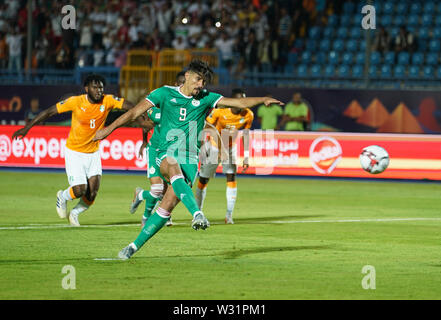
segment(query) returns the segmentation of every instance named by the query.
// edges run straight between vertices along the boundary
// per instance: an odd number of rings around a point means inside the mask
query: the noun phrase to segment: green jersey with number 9
[[[205,119],[208,114],[216,105],[223,96],[216,93],[209,92],[205,89],[200,92],[197,97],[187,96],[180,92],[180,87],[168,86],[163,86],[150,93],[146,98],[150,102],[156,107],[160,107],[161,117],[160,123],[161,127],[158,149],[158,153],[162,153],[166,152],[167,156],[172,156],[180,163],[198,163],[198,157],[201,140],[200,133],[204,129]]]

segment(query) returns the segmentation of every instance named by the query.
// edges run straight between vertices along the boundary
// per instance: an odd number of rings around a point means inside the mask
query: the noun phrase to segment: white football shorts
[[[210,143],[205,143],[201,149],[200,155],[201,165],[200,169],[199,176],[205,178],[209,178],[213,177],[219,164],[222,163],[222,172],[225,174],[236,174],[237,170],[236,160],[237,148],[235,144],[230,148],[228,148],[228,152],[224,152],[223,156],[219,158],[219,149]]]
[[[71,186],[87,184],[88,179],[93,176],[102,175],[102,167],[100,154],[99,150],[95,152],[91,153],[84,153],[71,150],[66,147],[65,150],[65,167],[70,187]]]

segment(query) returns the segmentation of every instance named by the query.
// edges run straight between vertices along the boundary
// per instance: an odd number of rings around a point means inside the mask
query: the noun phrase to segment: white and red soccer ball
[[[362,168],[367,172],[373,174],[378,174],[384,171],[388,167],[390,159],[387,151],[383,148],[379,146],[375,145],[370,145],[372,146],[364,147],[359,157],[360,163]]]

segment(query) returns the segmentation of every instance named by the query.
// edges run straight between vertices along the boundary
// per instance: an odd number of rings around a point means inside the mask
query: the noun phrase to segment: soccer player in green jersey
[[[150,190],[144,190],[138,186],[135,190],[134,197],[130,206],[130,213],[134,214],[141,202],[145,200],[145,210],[142,219],[142,228],[150,216],[157,203],[161,200],[168,185],[160,178],[160,170],[156,162],[156,157],[159,144],[160,130],[161,124],[160,126],[161,113],[160,109],[155,107],[148,110],[146,115],[153,123],[155,127],[150,139],[148,141],[148,130],[143,130],[143,143],[139,151],[141,158],[145,147],[148,162],[147,175],[150,182]],[[180,71],[176,77],[175,86],[181,86],[185,81],[185,71]],[[167,226],[171,226],[172,224],[171,216],[166,223]]]
[[[213,72],[205,61],[193,60],[189,65],[185,74],[185,83],[180,87],[164,86],[155,90],[148,95],[146,99],[139,102],[132,110],[122,115],[107,127],[98,131],[94,139],[101,140],[105,138],[117,128],[131,121],[135,120],[150,108],[157,107],[161,108],[161,131],[158,152],[156,160],[159,167],[161,176],[169,185],[160,205],[147,221],[136,240],[120,251],[118,255],[119,259],[128,259],[164,226],[175,207],[181,200],[193,217],[192,228],[196,230],[209,228],[209,223],[197,204],[191,188],[197,174],[198,164],[198,155],[201,142],[201,134],[204,127],[206,117],[212,108],[223,107],[249,108],[263,103],[266,105],[283,103],[275,99],[267,97],[226,98],[219,94],[206,91],[203,87],[212,80]]]

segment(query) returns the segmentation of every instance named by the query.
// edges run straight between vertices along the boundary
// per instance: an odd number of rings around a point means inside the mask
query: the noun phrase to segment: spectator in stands
[[[273,54],[273,50],[272,41],[269,30],[265,30],[264,38],[259,44],[258,50],[259,62],[261,68],[261,72],[267,73],[272,72]]]
[[[31,121],[40,113],[39,104],[39,99],[35,97],[31,99],[30,104],[30,108],[25,111],[25,125],[26,125]],[[39,123],[42,125],[45,123]]]
[[[227,67],[225,68],[230,68],[233,60],[233,50],[235,43],[235,39],[233,38],[228,37],[227,33],[224,30],[221,34],[221,37],[214,42],[215,47],[220,53],[221,60],[222,66]]]
[[[262,130],[275,130],[279,129],[279,117],[283,116],[283,111],[282,109],[279,105],[273,104],[267,106],[263,105],[259,106],[257,112],[258,121],[260,125]],[[269,93],[266,97],[272,97]]]
[[[7,47],[6,37],[5,33],[1,32],[0,33],[0,69],[6,69],[8,56],[7,53],[8,48]]]
[[[304,131],[306,128],[305,123],[309,122],[308,121],[308,114],[309,110],[307,105],[302,98],[301,93],[295,92],[292,97],[292,101],[286,104],[282,121],[280,125],[281,128],[285,127],[285,130],[292,131]]]
[[[70,54],[71,54],[69,46],[63,41],[59,44],[59,45],[56,50],[56,67],[62,69],[66,69],[70,67]]]
[[[8,69],[11,71],[15,70],[19,72],[22,70],[22,43],[23,35],[19,32],[18,27],[13,28],[11,33],[6,36],[6,42],[8,46],[8,54],[9,58]]]
[[[188,48],[187,42],[184,40],[183,36],[179,35],[172,41],[172,45],[173,49],[178,50],[184,50]]]
[[[46,68],[48,64],[48,56],[49,42],[46,37],[45,35],[41,35],[36,41],[35,43],[36,55],[37,64],[38,68]]]
[[[92,25],[90,20],[85,20],[81,26],[81,31],[80,40],[79,44],[81,48],[86,49],[91,49],[92,47]]]
[[[254,72],[252,73],[258,72],[259,61],[258,58],[258,44],[255,38],[255,35],[254,31],[251,31],[248,36],[248,40],[246,45],[245,47],[244,54],[246,66],[248,72]]]
[[[413,52],[416,48],[416,42],[415,37],[412,33],[407,30],[405,26],[401,26],[400,29],[399,34],[396,36],[395,41],[395,51],[398,52],[404,51]]]
[[[390,50],[390,43],[391,45],[390,37],[388,33],[383,26],[380,26],[379,30],[376,34],[375,38],[373,42],[373,50],[382,53],[386,52]]]

